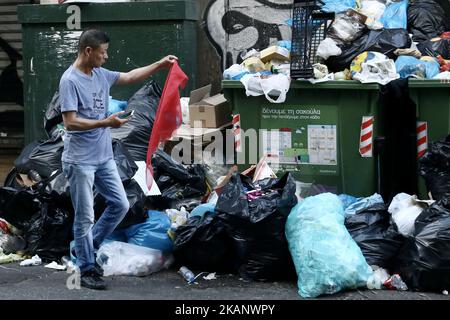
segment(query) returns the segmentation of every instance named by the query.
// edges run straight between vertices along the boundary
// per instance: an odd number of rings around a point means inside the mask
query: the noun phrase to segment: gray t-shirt
[[[60,81],[59,88],[61,107],[61,112],[76,111],[79,118],[96,120],[105,119],[107,114],[110,88],[117,80],[120,74],[119,72],[113,72],[103,68],[93,68],[91,77],[87,75],[71,65],[64,73]],[[92,165],[96,165],[104,163],[113,158],[112,143],[109,128],[97,128],[84,131],[68,131],[65,137],[62,161],[69,163]]]

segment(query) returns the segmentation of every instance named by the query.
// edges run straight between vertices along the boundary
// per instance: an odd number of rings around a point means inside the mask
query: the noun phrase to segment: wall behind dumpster
[[[228,0],[211,0],[207,5],[204,11],[203,20],[203,24],[208,38],[217,50],[221,60],[221,68],[227,68],[233,64],[242,62],[240,54],[253,48],[260,50],[264,49],[280,40],[291,40],[291,27],[286,24],[286,20],[290,19],[292,14],[292,6],[293,0],[242,0],[238,1]]]

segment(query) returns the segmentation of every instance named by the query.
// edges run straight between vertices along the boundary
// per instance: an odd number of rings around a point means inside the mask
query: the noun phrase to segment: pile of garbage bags
[[[69,184],[62,170],[61,158],[64,146],[65,130],[62,123],[58,91],[49,103],[44,118],[44,126],[49,138],[44,141],[35,141],[26,146],[14,162],[14,166],[0,191],[0,217],[19,231],[20,239],[14,234],[4,234],[3,239],[3,254],[10,254],[20,252],[25,256],[38,255],[43,261],[59,261],[63,255],[68,255],[70,243],[73,238],[72,226],[74,213],[71,201]],[[127,235],[122,241],[129,244],[142,246],[168,253],[172,252],[172,239],[168,236],[172,222],[163,210],[187,206],[194,198],[194,208],[207,193],[205,172],[200,164],[189,171],[166,155],[159,154],[153,159],[164,202],[151,201],[137,180],[138,162],[146,159],[148,142],[162,90],[155,81],[149,81],[129,99],[126,105],[126,110],[135,110],[134,117],[125,125],[117,129],[112,129],[114,158],[130,204],[130,209],[115,231]],[[94,189],[94,205],[95,219],[98,219],[106,207],[105,199]],[[161,210],[159,220],[155,218],[159,211],[152,211],[155,207],[154,203],[158,203],[158,209]],[[112,103],[111,108],[117,108],[116,104]],[[165,221],[159,224],[155,221]]]
[[[187,224],[177,229],[174,244],[174,254],[177,262],[183,264],[206,271],[219,271],[238,272],[242,278],[247,280],[264,281],[291,278],[294,273],[285,235],[285,223],[291,209],[297,203],[295,182],[289,173],[280,178],[267,178],[254,183],[250,177],[235,173],[221,191],[215,207],[201,216],[193,216],[188,219]]]

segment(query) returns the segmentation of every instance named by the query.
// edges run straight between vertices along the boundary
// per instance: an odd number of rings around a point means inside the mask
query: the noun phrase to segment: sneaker
[[[95,270],[91,270],[84,272],[81,276],[81,286],[92,289],[97,290],[104,290],[106,289],[106,285],[105,281],[101,278]]]
[[[98,276],[102,277],[104,275],[104,271],[102,267],[96,262],[95,262],[93,270]]]

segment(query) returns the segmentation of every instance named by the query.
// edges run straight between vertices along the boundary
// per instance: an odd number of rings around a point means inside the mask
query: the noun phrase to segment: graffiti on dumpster
[[[228,0],[212,0],[208,5],[205,11],[204,20],[205,29],[208,37],[217,50],[222,60],[222,67],[225,69],[233,64],[242,62],[241,54],[253,48],[260,50],[264,49],[280,40],[287,40],[291,38],[291,27],[285,23],[291,17],[293,0],[242,0],[238,1]]]

